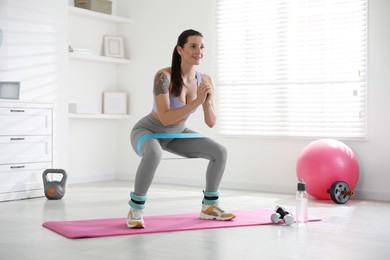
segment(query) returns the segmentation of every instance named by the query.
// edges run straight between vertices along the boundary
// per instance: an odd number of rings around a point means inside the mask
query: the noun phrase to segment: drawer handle
[[[11,109],[10,112],[22,112],[22,113],[26,111],[22,109]]]
[[[18,166],[10,166],[11,169],[18,169],[25,168],[25,166],[24,165],[20,165]]]
[[[25,140],[25,138],[10,138],[11,141],[21,141]]]

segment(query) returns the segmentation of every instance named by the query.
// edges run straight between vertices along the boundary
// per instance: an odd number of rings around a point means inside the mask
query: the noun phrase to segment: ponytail
[[[171,78],[172,86],[171,93],[176,97],[180,95],[184,84],[183,81],[181,73],[181,57],[177,50],[178,45],[179,46],[183,48],[184,48],[185,43],[187,43],[188,37],[193,36],[198,36],[203,37],[203,36],[200,32],[190,29],[181,33],[178,38],[177,43],[173,51],[172,57],[171,70]]]

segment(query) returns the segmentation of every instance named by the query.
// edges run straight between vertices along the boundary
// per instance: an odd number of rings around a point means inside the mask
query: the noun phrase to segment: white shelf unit
[[[102,55],[103,44],[103,35],[117,35],[119,27],[130,23],[130,19],[120,16],[105,14],[75,7],[69,5],[68,9],[69,19],[69,46],[86,46],[91,49],[91,54],[72,52],[68,52],[69,60],[70,84],[69,99],[70,103],[96,103],[101,102],[101,95],[106,91],[116,91],[117,78],[111,75],[116,75],[117,71],[117,66],[121,66],[130,64],[130,60],[125,58],[115,58]],[[68,113],[68,119],[128,119],[130,115],[115,115],[99,114],[93,115]],[[88,97],[88,100],[83,100],[83,95]],[[85,76],[79,71],[86,71]],[[81,93],[79,97],[78,91]],[[84,93],[88,91],[88,95]]]
[[[83,114],[69,113],[68,116],[68,118],[79,119],[129,119],[130,117],[130,115],[119,115],[101,114]]]
[[[98,55],[90,54],[85,54],[75,53],[69,52],[69,58],[95,62],[104,62],[118,64],[130,64],[130,60],[126,59],[116,58],[102,56]]]
[[[15,102],[0,100],[0,201],[14,200],[44,196],[42,174],[44,170],[52,168],[53,148],[53,108],[52,104],[45,103]]]
[[[68,104],[75,104],[81,108],[90,108],[90,110],[77,110],[67,113],[68,123],[67,133],[68,137],[67,143],[68,161],[67,171],[70,177],[72,173],[72,183],[104,180],[116,178],[117,170],[116,159],[117,155],[119,138],[117,134],[130,118],[129,111],[125,114],[104,114],[104,92],[130,92],[126,82],[125,74],[131,69],[131,62],[128,55],[129,46],[126,37],[130,28],[130,19],[113,15],[104,14],[75,7],[68,7],[68,43],[74,49],[89,49],[92,54],[68,52],[68,86],[66,93]],[[125,58],[104,57],[104,35],[124,37],[124,44]],[[128,5],[128,0],[119,0],[115,3],[123,7]],[[126,14],[126,7],[119,10]]]
[[[96,12],[77,7],[69,6],[68,10],[70,15],[72,15],[86,17],[93,19],[98,19],[110,22],[119,23],[130,23],[130,19],[124,17],[113,15]]]

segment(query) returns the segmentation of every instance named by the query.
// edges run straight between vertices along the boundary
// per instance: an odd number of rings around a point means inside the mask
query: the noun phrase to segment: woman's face
[[[185,44],[183,48],[179,46],[178,51],[181,56],[182,62],[184,62],[188,63],[192,65],[198,65],[203,57],[204,51],[204,45],[203,38],[199,36],[190,36]]]

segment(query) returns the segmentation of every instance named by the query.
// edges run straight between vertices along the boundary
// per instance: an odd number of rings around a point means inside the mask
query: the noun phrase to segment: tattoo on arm
[[[169,80],[166,74],[165,74],[161,72],[157,74],[156,75],[154,81],[154,87],[153,91],[155,96],[156,96],[160,94],[165,94],[168,92],[169,86]]]

